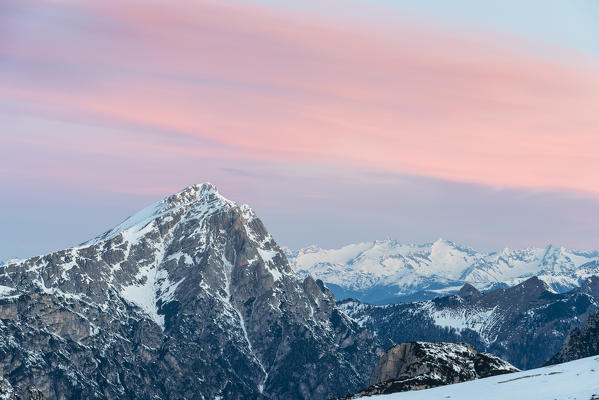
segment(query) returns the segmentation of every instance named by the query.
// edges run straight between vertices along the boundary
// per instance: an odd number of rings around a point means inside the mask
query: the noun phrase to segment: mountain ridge
[[[548,290],[547,284],[535,276],[508,289],[497,289],[483,294],[474,292],[467,287],[460,294],[441,297],[425,301],[387,305],[371,305],[355,300],[345,300],[338,302],[340,308],[360,325],[367,328],[382,341],[388,340],[393,343],[416,341],[468,342],[478,351],[494,354],[522,369],[536,368],[543,365],[559,351],[572,328],[581,327],[590,316],[599,312],[599,277],[586,278],[582,286],[570,292],[558,294]]]
[[[336,249],[322,249],[316,246],[311,246],[298,250],[284,249],[294,270],[301,276],[311,275],[324,281],[333,291],[338,300],[353,298],[375,304],[383,304],[428,299],[457,292],[464,284],[469,283],[481,291],[488,291],[496,288],[513,286],[533,276],[537,276],[550,285],[553,291],[560,293],[577,288],[587,277],[599,274],[599,251],[578,251],[550,245],[544,248],[506,249],[499,252],[480,252],[444,239],[440,239],[434,242],[420,245],[405,244],[392,240],[383,240],[353,244]]]

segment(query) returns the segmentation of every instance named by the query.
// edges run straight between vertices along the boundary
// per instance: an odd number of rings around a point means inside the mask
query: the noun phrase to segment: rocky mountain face
[[[0,376],[0,400],[44,400],[43,394],[38,390],[36,388],[30,387],[25,390],[23,397],[19,396],[8,380]]]
[[[584,326],[580,328],[574,328],[569,334],[562,348],[548,363],[549,365],[562,363],[588,357],[599,355],[599,314],[595,314],[589,318]]]
[[[375,395],[425,389],[508,373],[517,372],[517,368],[497,357],[486,353],[478,353],[471,345],[464,343],[440,343],[410,342],[396,345],[387,350],[378,362],[371,380],[371,386],[347,398],[356,398]]]
[[[482,291],[513,286],[535,275],[548,284],[551,289],[559,293],[567,292],[581,285],[584,280],[593,275],[599,275],[599,251],[578,251],[550,246],[543,248],[511,249],[490,253],[480,252],[439,238],[436,242],[422,245],[408,245],[390,240],[353,244],[337,249],[328,250],[313,246],[295,251],[286,249],[287,256],[294,270],[301,276],[310,275],[324,281],[338,300],[350,298],[373,304],[387,304],[431,299],[443,295],[454,294],[467,282]]]
[[[16,400],[16,395],[10,383],[5,379],[1,377],[0,378],[0,400]]]
[[[349,318],[337,308],[332,294],[322,282],[311,278],[299,279],[291,269],[284,254],[252,210],[246,205],[239,206],[221,196],[211,184],[191,186],[145,209],[104,234],[77,247],[19,261],[9,261],[0,267],[0,370],[17,391],[34,385],[49,399],[85,398],[90,399],[248,399],[324,399],[356,391],[368,382],[380,352],[371,333]]]
[[[540,279],[533,277],[511,288],[494,290],[484,295],[471,285],[465,285],[458,294],[420,302],[381,306],[370,305],[353,300],[347,300],[339,303],[342,310],[362,326],[367,328],[383,342],[398,343],[413,341],[423,341],[468,342],[479,351],[492,353],[521,369],[528,369],[542,366],[559,351],[571,329],[583,325],[590,316],[599,312],[599,278],[591,277],[584,281],[582,286],[570,292],[561,294],[555,293]]]

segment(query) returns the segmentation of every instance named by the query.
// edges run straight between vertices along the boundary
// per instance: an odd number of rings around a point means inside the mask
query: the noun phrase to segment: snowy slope
[[[557,292],[563,292],[578,286],[587,277],[599,274],[599,251],[584,252],[549,246],[545,248],[530,248],[517,250],[505,249],[501,252],[485,253],[461,246],[446,240],[440,239],[433,243],[418,245],[408,245],[389,240],[355,244],[336,249],[323,249],[313,246],[296,251],[286,250],[286,254],[294,270],[301,276],[311,275],[329,284],[339,299],[353,297],[368,302],[381,303],[393,301],[400,297],[425,292],[419,299],[431,298],[437,295],[457,292],[464,283],[470,283],[480,290],[515,285],[532,276],[538,276]]]
[[[549,399],[564,400],[591,400],[593,395],[599,396],[599,355],[558,365],[476,380],[462,383],[423,390],[398,393],[387,395],[373,396],[369,399],[384,400],[433,400],[437,399],[476,400],[482,399],[489,400],[521,399],[532,400],[545,400]]]

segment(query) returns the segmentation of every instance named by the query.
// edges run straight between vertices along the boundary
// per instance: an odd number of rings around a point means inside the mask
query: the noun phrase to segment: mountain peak
[[[177,205],[183,203],[191,202],[205,198],[211,195],[215,195],[220,196],[219,192],[213,184],[207,182],[200,184],[195,184],[188,186],[182,190],[165,198],[162,202]]]
[[[548,284],[537,276],[535,275],[523,281],[517,285],[507,290],[512,291],[525,291],[531,293],[538,293],[546,291],[552,291]]]
[[[442,238],[438,238],[437,240],[430,244],[431,250],[436,249],[444,249],[451,250],[453,249],[461,251],[471,251],[469,248],[463,247],[454,242],[453,241]]]
[[[225,206],[235,206],[236,204],[222,196],[213,184],[207,183],[190,185],[176,193],[168,196],[162,200],[149,206],[138,212],[130,216],[114,228],[87,242],[82,245],[89,245],[114,237],[123,232],[128,231],[133,229],[138,231],[154,220],[181,207],[199,205],[214,210],[219,209]]]
[[[472,285],[468,283],[466,283],[460,290],[458,293],[459,297],[465,298],[478,297],[482,295],[482,293]]]
[[[209,202],[218,199],[230,203],[230,201],[221,195],[213,184],[207,182],[200,184],[196,184],[188,186],[184,189],[177,192],[163,199],[160,203],[166,205],[168,209],[195,202]]]
[[[433,242],[433,245],[453,245],[454,243],[441,237],[437,239],[437,240]]]

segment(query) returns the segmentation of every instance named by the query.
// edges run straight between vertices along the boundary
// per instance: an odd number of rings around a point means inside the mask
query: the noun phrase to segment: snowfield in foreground
[[[593,398],[599,398],[599,355],[570,362],[537,369],[508,374],[424,390],[398,393],[387,395],[372,396],[371,399],[390,400],[433,400],[437,399],[476,400],[482,399],[489,400],[521,399],[532,400],[589,400]]]

